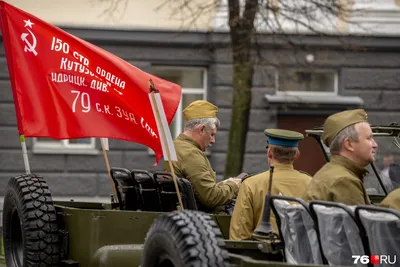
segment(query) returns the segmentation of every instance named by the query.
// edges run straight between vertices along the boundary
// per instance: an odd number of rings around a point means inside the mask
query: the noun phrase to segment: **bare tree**
[[[252,97],[252,82],[255,61],[260,61],[252,52],[257,44],[257,33],[262,32],[270,34],[278,34],[282,37],[286,37],[290,45],[290,33],[303,32],[318,34],[325,34],[330,31],[336,31],[348,23],[350,14],[362,11],[353,9],[354,0],[227,0],[223,1],[219,0],[200,1],[196,0],[165,0],[163,6],[168,5],[172,10],[171,14],[179,14],[187,23],[195,23],[197,18],[215,8],[226,8],[227,19],[229,28],[233,65],[233,92],[231,125],[229,133],[228,148],[224,177],[234,177],[242,171]]]
[[[275,65],[267,59],[262,59],[259,52],[257,39],[262,33],[284,38],[287,44],[297,46],[291,40],[291,36],[300,33],[308,33],[322,35],[333,32],[337,33],[346,25],[353,22],[349,21],[350,16],[363,11],[354,9],[354,0],[163,0],[157,9],[169,8],[171,12],[171,19],[181,20],[183,28],[196,29],[196,22],[205,16],[207,16],[219,9],[219,14],[226,14],[226,19],[230,36],[233,66],[233,93],[231,123],[229,134],[228,147],[224,176],[229,177],[235,176],[242,171],[251,105],[254,68],[255,64],[265,60],[270,65]],[[124,2],[126,0],[101,0],[108,1]],[[362,0],[366,2],[375,0]]]
[[[195,23],[196,19],[215,8],[226,8],[231,44],[233,67],[233,92],[231,126],[229,131],[228,150],[225,168],[224,177],[233,177],[242,171],[247,134],[250,114],[252,93],[252,82],[255,61],[259,62],[260,58],[254,57],[252,52],[257,44],[258,32],[273,34],[278,34],[282,37],[285,37],[290,45],[290,34],[304,32],[319,34],[325,34],[330,31],[336,31],[348,23],[350,15],[362,11],[353,9],[354,0],[232,0],[221,1],[217,0],[204,1],[190,0],[165,0],[163,6],[168,4],[172,10],[171,14],[180,14],[182,19],[190,23]]]
[[[99,16],[100,17],[105,17],[105,18],[110,20],[113,22],[118,22],[125,14],[125,12],[129,3],[129,0],[91,0],[90,2],[93,6],[97,6],[99,3],[103,6],[103,10]]]
[[[229,133],[227,158],[225,168],[224,177],[234,177],[242,171],[249,120],[251,106],[252,90],[252,80],[254,71],[253,62],[251,55],[251,42],[253,34],[255,30],[254,23],[259,4],[257,0],[252,0],[246,1],[244,9],[241,15],[240,8],[240,4],[239,0],[229,0],[229,23],[233,61],[233,91],[232,110],[231,125]]]

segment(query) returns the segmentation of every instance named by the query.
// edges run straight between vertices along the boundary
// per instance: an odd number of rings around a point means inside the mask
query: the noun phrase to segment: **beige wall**
[[[154,29],[177,30],[187,29],[201,31],[217,30],[228,31],[226,0],[219,0],[222,4],[217,13],[214,2],[217,0],[7,0],[12,4],[39,17],[47,22],[58,25],[129,29],[139,29],[150,30]],[[400,1],[394,0],[338,0],[342,2],[352,3],[354,8],[364,10],[359,14],[349,14],[346,18],[355,23],[348,24],[340,21],[335,18],[327,18],[322,16],[319,20],[315,21],[313,27],[326,32],[336,32],[374,34],[383,34],[400,35]],[[287,32],[306,33],[310,30],[286,20],[281,22],[282,28]],[[179,6],[183,3],[189,3],[192,10],[199,11],[199,5],[213,7],[202,13],[190,13],[187,8],[183,12]],[[268,31],[259,20],[257,23],[259,31]],[[167,2],[163,7],[157,8]],[[277,4],[280,0],[274,0]],[[301,2],[306,0],[295,0]]]
[[[199,19],[195,19],[195,24],[191,21],[199,14],[190,14],[186,8],[186,12],[176,11],[176,7],[185,0],[169,0],[169,3],[158,9],[156,8],[168,0],[8,0],[7,2],[48,22],[56,25],[73,26],[106,27],[129,29],[194,29],[202,31],[206,31],[211,29],[215,8],[209,9],[201,15]],[[191,0],[192,5],[206,4],[211,0]],[[200,10],[193,6],[195,10]]]

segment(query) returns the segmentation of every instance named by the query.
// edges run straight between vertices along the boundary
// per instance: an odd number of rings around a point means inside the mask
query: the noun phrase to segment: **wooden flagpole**
[[[20,140],[22,149],[24,164],[26,172],[27,175],[31,174],[29,162],[28,157],[26,145],[25,139],[24,135],[20,135]]]
[[[115,186],[113,181],[112,178],[111,174],[110,167],[107,154],[104,145],[103,140],[104,139],[100,138],[101,145],[104,156],[107,169],[110,180],[111,185],[112,189],[114,202],[117,203],[117,196]]]
[[[162,140],[163,143],[164,141],[165,149],[167,154],[168,160],[176,190],[178,199],[180,206],[181,210],[185,210],[184,209],[179,188],[174,170],[171,159],[171,155],[167,142],[166,133],[165,135],[165,130],[161,121],[161,118],[158,107],[155,97],[155,93],[158,93],[158,90],[154,87],[154,83],[150,78],[149,82],[149,86],[151,97],[151,99],[152,103],[154,108],[155,106],[155,112],[156,118],[159,123],[160,128],[159,130]]]

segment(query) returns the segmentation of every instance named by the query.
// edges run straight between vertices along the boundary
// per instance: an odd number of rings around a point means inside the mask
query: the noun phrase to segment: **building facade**
[[[263,133],[264,129],[277,127],[301,131],[321,125],[327,116],[341,110],[363,107],[368,113],[371,124],[385,124],[400,121],[400,82],[400,32],[397,27],[400,23],[393,14],[399,14],[400,10],[395,1],[384,1],[386,6],[370,12],[370,19],[363,18],[369,26],[383,24],[384,31],[367,34],[359,32],[348,25],[347,30],[351,35],[344,36],[333,33],[323,36],[312,35],[307,33],[278,36],[265,33],[259,35],[254,52],[258,57],[253,80],[251,112],[243,171],[254,173],[262,171],[268,167],[265,152],[266,138]],[[183,90],[181,104],[170,127],[173,138],[180,133],[183,125],[182,110],[189,103],[198,99],[206,99],[219,107],[218,117],[222,120],[216,142],[209,154],[209,159],[220,180],[224,171],[228,136],[231,123],[232,82],[233,76],[229,34],[224,28],[223,7],[211,9],[194,25],[168,19],[173,6],[157,10],[162,1],[152,0],[124,5],[125,1],[119,1],[112,16],[103,13],[112,9],[112,1],[87,1],[77,0],[63,1],[45,0],[27,1],[17,0],[10,3],[110,52],[143,70],[181,85]],[[55,199],[106,199],[112,193],[104,158],[98,139],[67,140],[59,141],[48,139],[27,138],[28,155],[31,171],[46,178]],[[3,193],[9,177],[24,174],[24,165],[16,123],[15,111],[4,49],[1,44],[0,57],[0,171],[0,197]],[[163,165],[153,166],[155,158],[151,151],[142,145],[118,140],[110,140],[110,150],[107,154],[111,166],[133,169],[161,170]],[[307,156],[301,157],[296,166],[312,174],[324,163],[323,155],[315,142],[308,136],[300,148]]]

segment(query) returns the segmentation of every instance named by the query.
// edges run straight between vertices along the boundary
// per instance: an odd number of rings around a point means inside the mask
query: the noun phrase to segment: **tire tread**
[[[27,266],[41,266],[45,267],[52,266],[58,266],[60,259],[59,242],[57,220],[56,212],[48,186],[43,177],[33,174],[27,174],[10,178],[6,192],[6,197],[9,189],[15,192],[20,203],[22,218],[20,218],[26,243],[24,247],[25,251],[24,255]]]
[[[202,212],[186,210],[181,211],[177,211],[162,215],[155,219],[147,235],[146,240],[151,238],[151,236],[160,232],[169,233],[174,240],[182,258],[181,261],[185,263],[184,266],[196,267],[201,266],[207,266],[224,267],[231,266],[229,262],[229,255],[225,247],[225,243],[220,230],[213,219],[207,214]]]

